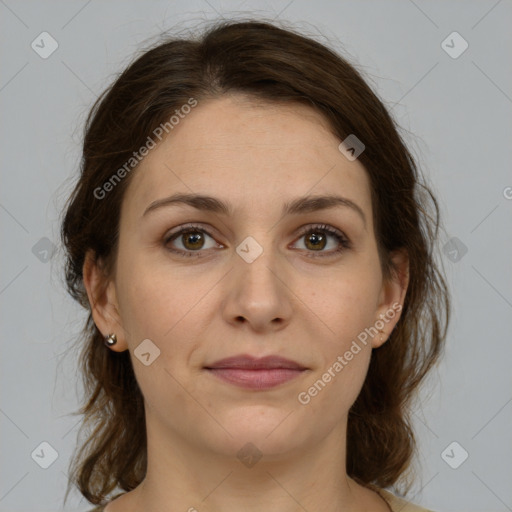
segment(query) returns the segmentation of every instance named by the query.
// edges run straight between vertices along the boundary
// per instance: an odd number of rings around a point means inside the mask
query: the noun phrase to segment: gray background
[[[255,16],[291,21],[317,38],[344,53],[361,70],[392,113],[440,201],[445,227],[439,246],[440,259],[447,270],[454,308],[445,357],[428,382],[413,415],[418,439],[417,482],[409,499],[438,511],[490,512],[512,510],[512,392],[510,367],[512,352],[512,279],[511,262],[512,162],[511,1],[332,1],[218,2],[202,0],[185,2],[99,1],[47,2],[0,0],[1,77],[0,94],[2,155],[0,201],[2,244],[0,284],[1,338],[1,435],[0,512],[46,512],[62,510],[68,462],[76,442],[79,418],[70,414],[77,409],[81,385],[77,378],[72,344],[86,315],[64,292],[58,218],[77,171],[83,122],[89,106],[138,49],[167,28],[192,26],[221,14],[226,17]],[[455,30],[470,44],[462,55],[452,59],[440,44]],[[60,45],[50,57],[43,59],[30,46],[46,30]],[[58,458],[45,470],[30,455],[46,441],[58,452]],[[455,470],[440,455],[454,440],[462,447],[448,452],[453,466],[465,449],[470,456]],[[82,511],[92,507],[75,492],[66,509]],[[461,49],[460,41],[454,40],[452,51]]]

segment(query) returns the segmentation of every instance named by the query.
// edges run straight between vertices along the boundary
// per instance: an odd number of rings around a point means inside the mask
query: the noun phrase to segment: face
[[[347,415],[364,382],[372,350],[381,344],[381,337],[367,334],[382,314],[387,315],[382,328],[386,339],[399,317],[396,304],[403,303],[403,284],[384,282],[374,234],[369,178],[358,160],[350,161],[337,149],[341,140],[332,134],[324,118],[307,106],[259,105],[245,97],[233,95],[199,103],[143,161],[135,171],[122,203],[118,252],[114,274],[107,288],[105,305],[92,313],[102,333],[115,332],[119,340],[112,350],[129,349],[136,377],[145,399],[148,433],[201,450],[232,457],[249,441],[270,458],[308,449],[330,436],[343,436]],[[245,354],[257,358],[276,356],[295,362],[300,369],[228,369],[216,361]],[[303,197],[338,196],[345,200],[329,203],[295,203]],[[178,194],[209,196],[212,200],[157,202]],[[224,202],[227,212],[216,207]]]

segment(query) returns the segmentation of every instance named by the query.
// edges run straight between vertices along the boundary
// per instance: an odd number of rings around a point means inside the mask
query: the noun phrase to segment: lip
[[[267,356],[259,359],[249,355],[240,355],[220,360],[205,367],[208,372],[225,381],[243,388],[249,389],[262,390],[273,388],[291,380],[302,374],[307,368],[294,361],[277,356]]]
[[[217,361],[214,363],[205,367],[208,369],[234,369],[257,370],[289,369],[292,370],[303,370],[307,368],[294,361],[279,356],[271,355],[265,357],[259,358],[250,355],[242,354]]]

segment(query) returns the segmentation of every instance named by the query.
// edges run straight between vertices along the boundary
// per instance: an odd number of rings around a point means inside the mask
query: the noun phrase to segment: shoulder
[[[392,511],[393,512],[433,512],[433,511],[413,504],[395,495],[390,492],[380,488],[377,492],[378,492],[389,505]],[[104,506],[98,506],[86,512],[104,512]]]
[[[107,504],[101,505],[97,505],[95,508],[87,510],[86,512],[105,512],[105,508],[113,501],[127,492],[124,491],[117,494],[110,499]]]
[[[398,497],[390,492],[383,489],[379,489],[378,492],[389,505],[392,511],[393,512],[434,512],[430,510],[413,504],[409,502],[402,498]]]

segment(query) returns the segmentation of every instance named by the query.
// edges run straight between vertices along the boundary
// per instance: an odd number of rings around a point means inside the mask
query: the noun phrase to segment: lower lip
[[[267,369],[254,370],[226,368],[216,368],[212,369],[208,369],[208,371],[223,380],[243,388],[261,390],[270,389],[293,379],[300,375],[305,370],[297,370],[280,368],[278,369]]]

